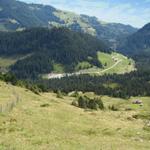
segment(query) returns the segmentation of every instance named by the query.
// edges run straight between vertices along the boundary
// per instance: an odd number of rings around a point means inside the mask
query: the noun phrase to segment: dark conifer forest
[[[19,78],[36,78],[40,74],[46,73],[50,73],[53,69],[53,64],[60,64],[64,67],[64,71],[69,72],[74,71],[76,65],[80,62],[85,61],[89,62],[93,66],[101,67],[101,63],[97,58],[97,52],[100,51],[109,53],[110,49],[101,41],[94,37],[90,35],[71,31],[71,30],[64,28],[55,28],[51,29],[41,28],[34,28],[30,29],[20,32],[1,32],[0,37],[0,56],[30,55],[23,59],[19,60],[16,64],[11,67],[11,71]]]
[[[94,92],[99,95],[107,95],[115,97],[128,98],[131,96],[150,96],[150,70],[148,71],[149,70],[145,71],[139,72],[141,71],[133,72],[128,74],[120,75],[115,74],[102,76],[101,77],[97,76],[84,75],[69,77],[65,77],[61,79],[54,79],[47,81],[48,80],[42,81],[38,81],[39,88],[40,86],[44,89],[48,91],[55,91],[59,90],[66,93],[73,91]],[[111,86],[114,85],[116,86]]]

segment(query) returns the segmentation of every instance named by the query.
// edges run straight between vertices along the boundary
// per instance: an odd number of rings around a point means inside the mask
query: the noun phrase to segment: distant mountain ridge
[[[135,32],[138,30],[132,26],[115,23],[107,23],[99,21],[96,17],[90,17],[86,15],[78,15],[74,13],[70,12],[63,11],[53,8],[55,7],[45,5],[35,4],[27,4],[19,1],[13,0],[1,0],[0,3],[0,30],[3,31],[8,31],[21,30],[25,28],[36,27],[51,27],[49,28],[56,26],[56,27],[61,26],[66,27],[75,31],[78,31],[90,34],[95,36],[106,41],[110,44],[111,47],[116,48],[119,42],[123,39]]]

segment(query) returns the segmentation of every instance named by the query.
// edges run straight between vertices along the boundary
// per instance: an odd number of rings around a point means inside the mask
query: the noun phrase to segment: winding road
[[[58,74],[52,73],[48,74],[48,79],[55,79],[60,78],[58,79],[68,76],[80,75],[85,74],[92,74],[90,73],[95,74],[100,74],[110,70],[117,66],[121,61],[122,63],[122,59],[118,59],[115,63],[116,64],[114,64],[110,67],[101,71],[96,71],[90,72],[92,71],[89,72],[84,70],[83,72],[83,70],[78,72],[70,73],[66,73]]]

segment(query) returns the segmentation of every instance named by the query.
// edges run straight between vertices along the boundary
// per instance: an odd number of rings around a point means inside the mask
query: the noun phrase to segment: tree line
[[[132,96],[150,96],[150,70],[146,70],[146,71],[139,72],[141,71],[136,71],[128,74],[120,75],[115,74],[111,75],[97,76],[83,75],[77,76],[65,77],[60,79],[42,80],[37,81],[39,86],[44,90],[49,91],[55,91],[59,90],[63,92],[68,93],[72,91],[92,92],[94,92],[99,95],[107,95],[115,97],[119,97],[127,99],[131,97]]]

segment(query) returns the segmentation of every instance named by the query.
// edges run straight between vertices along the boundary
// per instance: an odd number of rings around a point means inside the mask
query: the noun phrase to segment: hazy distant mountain
[[[137,29],[131,26],[115,23],[107,23],[99,21],[96,17],[91,17],[84,15],[78,15],[74,13],[59,10],[54,8],[54,7],[42,5],[34,4],[28,4],[21,2],[13,0],[0,0],[0,30],[7,31],[17,30],[21,30],[25,28],[36,27],[43,27],[62,26],[67,27],[73,30],[88,33],[92,35],[94,35],[101,39],[108,41],[113,48],[115,48],[119,41],[123,39],[133,33],[137,31]]]
[[[127,38],[126,40],[119,49],[120,49],[120,51],[126,54],[131,55],[143,55],[144,53],[147,54],[149,53],[150,55],[150,23],[147,24],[142,28],[132,35]]]

